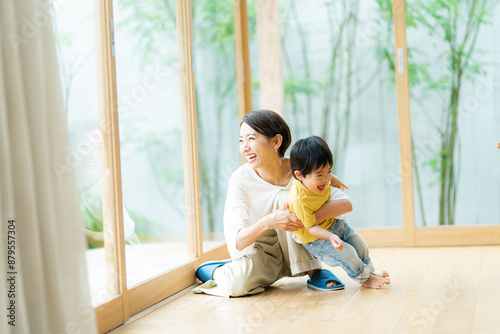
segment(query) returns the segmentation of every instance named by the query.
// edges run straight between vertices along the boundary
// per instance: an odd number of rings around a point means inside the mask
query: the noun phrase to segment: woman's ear
[[[274,138],[273,141],[274,139],[274,148],[277,152],[281,146],[283,139],[282,135],[281,134],[277,134]]]
[[[295,170],[294,172],[295,178],[299,180],[299,181],[303,181],[303,179],[304,179],[299,170]]]

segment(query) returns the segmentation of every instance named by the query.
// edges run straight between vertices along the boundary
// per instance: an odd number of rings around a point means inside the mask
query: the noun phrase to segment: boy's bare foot
[[[389,280],[390,275],[387,271],[383,271],[381,272],[376,272],[370,273],[373,275],[384,278],[387,278],[389,282],[385,284],[390,284],[390,278]]]
[[[382,287],[382,286],[386,284],[390,284],[390,280],[389,279],[385,277],[381,277],[377,275],[371,274],[369,278],[361,284],[365,287],[368,288],[373,288],[378,289]]]

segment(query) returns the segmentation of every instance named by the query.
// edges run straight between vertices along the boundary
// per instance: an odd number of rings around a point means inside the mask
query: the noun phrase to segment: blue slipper
[[[196,271],[196,277],[203,283],[204,283],[209,280],[212,280],[214,271],[219,267],[227,263],[231,262],[230,258],[229,260],[224,260],[212,261],[206,262],[199,266]]]
[[[344,289],[345,285],[331,272],[328,270],[322,269],[315,272],[307,282],[308,286],[315,289],[322,290],[326,290],[330,291],[335,290]],[[332,287],[327,287],[326,285],[329,281],[333,281],[337,283],[337,285]]]

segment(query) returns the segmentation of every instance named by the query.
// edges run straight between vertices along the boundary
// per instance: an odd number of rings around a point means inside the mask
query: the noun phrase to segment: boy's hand
[[[337,236],[334,233],[331,238],[330,236],[330,241],[333,247],[337,249],[338,251],[342,251],[343,249],[343,243],[341,239]]]
[[[342,183],[338,177],[332,174],[331,177],[330,182],[332,186],[340,189],[343,191],[347,189],[349,189],[346,185]]]

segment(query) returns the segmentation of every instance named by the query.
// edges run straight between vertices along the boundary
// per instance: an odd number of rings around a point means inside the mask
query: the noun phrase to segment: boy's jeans
[[[302,245],[314,256],[329,266],[336,266],[340,265],[347,272],[348,276],[360,283],[368,279],[371,272],[374,272],[374,267],[369,256],[368,246],[357,232],[345,220],[336,220],[332,226],[327,230],[335,234],[343,241],[344,245],[342,252],[335,249],[329,241],[320,239]],[[298,240],[294,237],[296,241]]]

